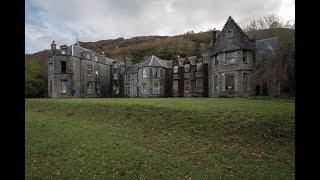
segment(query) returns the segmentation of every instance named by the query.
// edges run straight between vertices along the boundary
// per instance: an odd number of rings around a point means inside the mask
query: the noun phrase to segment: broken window
[[[67,92],[67,85],[68,81],[66,80],[61,80],[61,93],[66,94]]]
[[[242,62],[245,63],[247,63],[247,51],[245,49],[243,52],[243,58]]]
[[[178,93],[178,87],[179,89],[178,82],[178,81],[173,81],[173,93]]]
[[[248,91],[248,74],[247,73],[243,73],[243,91],[246,92]]]
[[[229,52],[225,53],[225,60],[227,64],[230,64],[235,62],[235,52],[233,51],[234,52]]]
[[[232,74],[226,74],[225,77],[225,86],[226,90],[234,90],[234,77],[236,77]]]
[[[66,73],[66,61],[61,61],[61,73]]]
[[[159,83],[154,83],[153,86],[153,93],[155,94],[159,94],[160,90],[160,86]]]
[[[203,80],[201,79],[196,79],[196,88],[197,92],[202,92],[203,88],[202,90],[203,84]]]
[[[153,76],[156,77],[160,77],[160,68],[158,67],[154,67],[153,70]]]
[[[174,66],[174,73],[178,73],[178,70],[179,66]]]

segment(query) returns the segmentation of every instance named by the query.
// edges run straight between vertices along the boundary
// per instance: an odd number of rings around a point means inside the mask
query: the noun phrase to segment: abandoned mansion
[[[267,39],[257,40],[251,40],[230,16],[220,32],[213,30],[212,45],[209,51],[205,53],[187,57],[180,57],[178,54],[175,59],[165,60],[153,55],[143,62],[137,64],[133,64],[130,58],[126,58],[124,63],[117,62],[117,60],[105,57],[103,52],[97,53],[85,48],[81,47],[78,41],[70,46],[62,45],[58,50],[54,41],[51,45],[52,54],[49,58],[48,63],[48,91],[49,97],[113,97],[117,96],[132,97],[147,97],[172,96],[176,97],[193,96],[199,97],[222,96],[247,96],[262,95],[277,96],[281,95],[281,90],[280,85],[262,84],[257,83],[253,78],[253,73],[264,58],[273,53],[279,40],[276,37]]]

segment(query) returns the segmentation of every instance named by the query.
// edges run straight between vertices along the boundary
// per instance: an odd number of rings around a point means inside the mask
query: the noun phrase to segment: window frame
[[[92,65],[87,65],[86,69],[86,73],[87,77],[91,77],[92,75],[92,67],[93,69]],[[89,72],[91,73],[88,73]]]
[[[191,89],[191,84],[189,83],[191,83],[189,79],[188,79],[184,80],[184,92],[186,93],[190,93]],[[189,90],[186,90],[186,88],[187,86]],[[188,83],[187,85],[186,80]]]
[[[225,90],[228,91],[234,91],[235,89],[235,74],[225,74]],[[234,83],[230,85],[232,85],[230,90],[228,84],[229,83],[228,78],[228,77],[232,76],[234,77],[229,80]]]
[[[147,77],[148,72],[147,74],[147,68],[143,67],[142,70],[142,78],[147,78],[148,76]]]
[[[160,67],[153,67],[153,77],[160,78],[161,71]],[[156,73],[158,70],[158,74]],[[156,76],[156,74],[157,74],[157,75]]]
[[[87,82],[86,90],[87,94],[91,94],[92,92],[92,82]]]
[[[230,52],[225,52],[225,60],[226,64],[234,64],[235,62],[235,51],[228,51]],[[232,58],[228,57],[227,59],[227,55],[230,55],[228,54],[233,54]],[[229,62],[229,59],[233,59],[232,63],[230,60]]]
[[[172,86],[173,93],[179,93],[179,81],[178,80],[174,80],[172,83],[172,85],[173,87]],[[176,85],[175,86],[175,84],[176,84]]]
[[[98,77],[99,77],[100,73],[100,67],[98,66],[95,71],[95,76]]]
[[[61,82],[61,93],[63,94],[67,94],[67,90],[68,80],[66,79],[62,79]]]
[[[199,92],[203,92],[203,79],[199,78],[197,79],[196,80],[196,91]],[[201,81],[201,84],[199,84],[199,81]],[[200,89],[198,88],[201,87]]]
[[[91,58],[91,54],[89,53],[86,54],[86,59],[90,60]]]
[[[142,91],[142,94],[147,94],[147,84],[146,83],[142,83],[141,87]]]
[[[243,56],[242,63],[243,63],[247,64],[248,62],[248,58],[247,57],[248,51],[247,50],[243,50]]]
[[[190,72],[190,63],[186,63],[188,64],[184,64],[184,72]],[[186,67],[187,67],[187,68],[186,69]]]
[[[203,63],[202,62],[198,62],[196,65],[197,67],[197,71],[202,71],[203,67],[202,69]]]
[[[175,65],[173,71],[174,73],[178,73],[179,71],[179,66]]]
[[[160,83],[153,83],[153,94],[160,94]],[[157,86],[154,85],[158,84],[157,85]],[[155,88],[156,87],[158,88]],[[155,91],[156,90],[158,91]]]
[[[61,73],[67,73],[67,62],[65,61],[60,61],[61,63]]]
[[[216,55],[214,58],[214,65],[217,66],[219,65],[218,58]]]

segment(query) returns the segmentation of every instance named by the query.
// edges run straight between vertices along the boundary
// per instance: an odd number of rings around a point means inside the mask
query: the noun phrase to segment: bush
[[[27,80],[25,83],[25,97],[28,98],[42,98],[47,97],[47,84],[46,80],[42,79],[33,79],[31,80]]]

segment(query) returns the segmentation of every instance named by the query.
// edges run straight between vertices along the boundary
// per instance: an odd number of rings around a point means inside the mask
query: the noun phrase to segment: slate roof
[[[200,55],[204,58],[203,59],[204,63],[209,63],[210,59],[209,53],[205,53],[203,54]],[[186,57],[190,60],[191,64],[191,65],[195,65],[196,64],[196,60],[197,56],[188,56],[190,57]],[[185,59],[186,58],[180,58],[178,59],[177,59],[179,63],[180,66],[182,66]],[[172,64],[172,61],[171,62]]]
[[[139,66],[140,68],[141,63],[139,64],[133,64],[126,68],[125,73],[126,74],[131,74],[139,72],[138,71]]]
[[[230,15],[222,30],[217,37],[216,41],[213,48],[213,53],[211,56],[216,54],[222,52],[233,50],[242,49],[249,49],[253,50],[255,48],[254,45],[254,41],[250,40],[248,36],[233,19]],[[227,26],[229,26],[231,25],[236,28],[235,30],[239,31],[241,40],[239,41],[235,41],[232,39],[227,40],[227,42],[221,42],[221,36],[225,33]],[[225,38],[224,41],[226,41]]]
[[[168,65],[166,60],[163,60],[159,58],[154,55],[152,55],[152,56],[140,65],[140,67],[147,67],[145,66],[152,67],[164,67],[168,68]]]
[[[271,38],[258,40],[255,43],[255,49],[256,47],[255,55],[257,64],[261,63],[264,57],[270,54],[274,53],[274,51],[278,42],[278,38],[276,37]]]

